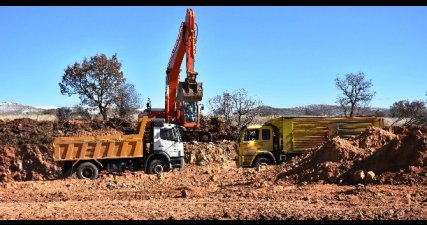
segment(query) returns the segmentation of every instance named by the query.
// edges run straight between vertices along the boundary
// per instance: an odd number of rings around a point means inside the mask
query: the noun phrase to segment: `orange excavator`
[[[197,36],[197,25],[195,21],[195,15],[193,9],[187,9],[185,21],[181,23],[178,36],[169,61],[166,72],[165,107],[165,109],[152,109],[148,102],[146,112],[151,116],[159,118],[164,118],[167,123],[172,123],[182,126],[184,141],[196,140],[206,142],[211,141],[212,137],[210,133],[200,130],[200,110],[203,110],[203,106],[199,104],[203,96],[203,87],[201,82],[196,81],[198,73],[194,70]],[[181,65],[185,55],[186,57],[186,77],[184,81],[180,81]]]

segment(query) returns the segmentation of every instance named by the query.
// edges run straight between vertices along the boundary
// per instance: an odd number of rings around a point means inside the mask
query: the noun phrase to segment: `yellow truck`
[[[323,143],[330,137],[337,135],[344,138],[356,137],[370,126],[380,127],[384,127],[384,119],[379,117],[278,117],[271,120],[262,125],[252,125],[240,128],[237,166],[242,167],[257,167],[262,164],[272,165],[281,163],[285,161],[287,157],[291,157],[294,155],[303,153],[309,149],[319,146]]]
[[[154,119],[150,118],[146,115],[140,115],[138,119],[138,134],[124,135],[92,136],[68,137],[59,137],[54,139],[53,144],[54,160],[62,163],[63,175],[67,176],[75,172],[78,178],[83,179],[97,179],[100,170],[106,170],[109,172],[122,172],[128,169],[132,171],[143,170],[148,173],[159,173],[168,171],[174,168],[182,168],[184,164],[184,151],[180,131],[181,127],[173,124],[165,123],[164,119]]]

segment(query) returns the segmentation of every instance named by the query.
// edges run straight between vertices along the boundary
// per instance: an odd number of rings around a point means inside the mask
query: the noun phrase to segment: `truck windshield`
[[[173,130],[174,136],[175,137],[176,137],[175,141],[181,142],[181,135],[179,134],[181,134],[179,129],[175,127],[171,130]]]
[[[164,140],[175,141],[180,141],[180,138],[179,131],[176,130],[176,128],[169,129],[167,128],[164,128],[160,129],[160,138]]]
[[[258,140],[259,136],[259,130],[257,129],[255,130],[246,130],[244,134],[244,141],[249,141]]]

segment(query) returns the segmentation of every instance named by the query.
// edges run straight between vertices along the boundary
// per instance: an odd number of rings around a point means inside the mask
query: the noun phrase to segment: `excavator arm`
[[[202,83],[198,83],[196,79],[198,74],[194,69],[195,56],[196,52],[197,33],[197,29],[194,12],[192,9],[187,9],[185,20],[186,21],[181,23],[178,36],[169,61],[166,72],[165,108],[165,120],[175,122],[185,127],[198,128],[200,124],[198,119],[188,119],[188,113],[196,113],[196,118],[199,118],[198,103],[203,97],[203,92]],[[186,77],[184,81],[179,81],[180,77],[180,68],[185,54],[186,58]]]

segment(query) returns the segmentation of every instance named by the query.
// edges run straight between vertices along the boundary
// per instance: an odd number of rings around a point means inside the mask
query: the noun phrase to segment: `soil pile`
[[[224,163],[228,161],[237,159],[237,145],[235,141],[224,140],[220,141],[211,143],[198,142],[194,141],[192,142],[184,143],[185,155],[185,162],[191,164],[201,165],[205,165],[215,163]]]
[[[45,121],[39,122],[25,118],[8,121],[0,121],[0,182],[34,180],[53,179],[57,177],[60,172],[60,168],[53,160],[51,143],[55,137],[62,136],[80,136],[99,135],[122,134],[125,133],[117,128],[121,127],[129,129],[131,123],[123,121],[119,119],[111,120],[106,122],[100,121],[74,120],[62,122],[55,122]]]
[[[420,127],[415,126],[403,129],[402,133],[386,144],[375,149],[374,153],[365,158],[347,173],[345,179],[349,180],[350,174],[357,170],[372,171],[379,176],[373,182],[384,184],[427,184],[427,144],[426,135]]]
[[[359,140],[358,140],[360,149],[361,148],[378,148],[388,143],[397,136],[393,133],[389,131],[375,127],[369,127],[368,129],[359,136]]]
[[[320,181],[324,181],[332,183],[340,182],[339,177],[351,168],[356,160],[360,159],[363,155],[363,149],[361,149],[353,143],[339,137],[335,137],[332,139],[327,141],[324,145],[319,148],[312,150],[305,155],[293,158],[290,162],[284,164],[284,169],[285,171],[279,174],[279,178],[286,178],[298,182],[308,181],[313,182]]]
[[[206,118],[202,117],[201,124],[201,128],[202,130],[210,132],[214,141],[217,140],[221,141],[224,140],[237,140],[238,138],[238,128],[227,123],[223,122],[217,118],[213,117],[208,119],[209,118]]]
[[[317,182],[340,183],[351,183],[368,182],[385,184],[416,183],[426,183],[427,171],[427,143],[421,127],[412,127],[401,129],[399,136],[388,131],[379,128],[371,127],[361,134],[359,138],[353,141],[347,140],[337,137],[327,141],[324,145],[292,160],[283,166],[283,170],[278,176],[279,179],[289,179],[294,182]],[[370,173],[365,180],[365,174]]]

